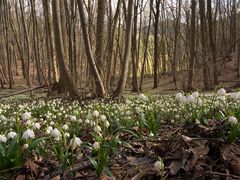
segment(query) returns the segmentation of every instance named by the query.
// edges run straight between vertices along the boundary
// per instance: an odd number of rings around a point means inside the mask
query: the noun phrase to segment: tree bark
[[[208,79],[207,62],[206,57],[206,35],[205,30],[206,32],[205,10],[205,0],[199,0],[199,5],[200,17],[200,21],[201,37],[202,52],[203,68],[202,74],[203,72],[203,77],[204,89],[207,90],[209,88]]]
[[[188,89],[191,90],[193,89],[193,78],[194,70],[195,54],[195,36],[196,32],[195,34],[196,29],[195,25],[196,13],[196,0],[192,0],[191,3],[191,25],[190,42],[190,53],[189,66],[188,83]]]
[[[158,31],[160,11],[160,0],[156,0],[155,3],[156,1],[156,12],[154,14],[154,21],[155,19],[154,28],[154,84],[153,88],[157,88],[158,87],[158,83],[159,79],[158,75],[159,53],[159,40]]]
[[[216,49],[214,39],[213,27],[212,22],[213,24],[212,17],[212,7],[211,2],[212,4],[211,0],[207,0],[208,22],[209,34],[210,50],[211,57],[213,64],[213,73],[214,81],[214,85],[217,85],[218,83],[218,70],[216,58]]]
[[[103,43],[104,37],[104,29],[105,9],[106,0],[98,0],[97,18],[97,22],[96,45],[96,52],[95,50],[96,62],[97,66],[101,79],[103,79],[103,68],[104,70],[103,63],[103,57],[104,41]]]
[[[131,36],[132,32],[133,14],[134,0],[129,0],[128,3],[128,12],[126,22],[126,26],[125,41],[125,45],[123,59],[123,64],[121,70],[120,78],[118,84],[118,85],[114,93],[116,96],[120,96],[123,92],[124,91],[127,79],[128,72],[129,68],[129,64],[131,49]]]
[[[64,61],[65,56],[64,52],[62,36],[60,20],[60,8],[59,1],[52,1],[52,9],[54,28],[55,45],[57,60],[58,58],[60,77],[59,82],[61,91],[64,93],[69,93],[70,96],[76,96],[79,94],[78,91],[77,87],[76,87],[72,78],[70,74]]]
[[[96,65],[95,61],[93,57],[92,51],[90,45],[89,37],[86,26],[84,10],[83,4],[83,0],[79,0],[77,1],[78,5],[79,12],[81,25],[83,36],[84,43],[86,52],[87,59],[90,66],[91,71],[92,71],[95,82],[96,87],[98,87],[98,89],[95,89],[95,92],[98,97],[104,97],[106,94],[106,92],[101,78]]]

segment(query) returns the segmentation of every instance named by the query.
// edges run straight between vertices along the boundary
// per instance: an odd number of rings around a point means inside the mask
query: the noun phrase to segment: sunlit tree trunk
[[[98,69],[95,62],[92,51],[90,45],[89,37],[86,26],[84,10],[83,4],[83,0],[78,0],[77,3],[78,3],[78,7],[80,16],[81,27],[82,29],[83,37],[85,48],[87,59],[90,66],[91,71],[93,75],[95,82],[97,88],[98,86],[98,89],[95,89],[95,92],[98,97],[103,97],[107,94],[106,93],[102,80],[98,71]]]
[[[76,87],[72,78],[70,74],[64,61],[64,56],[65,58],[63,43],[61,28],[60,15],[60,8],[59,1],[52,1],[52,9],[54,29],[54,36],[55,44],[56,54],[58,61],[59,65],[60,79],[59,78],[60,89],[62,92],[63,93],[69,93],[70,96],[75,96],[79,95],[77,87]]]
[[[126,25],[125,40],[124,44],[125,43],[123,59],[123,64],[121,70],[120,78],[118,84],[118,85],[114,93],[114,94],[118,96],[122,94],[125,88],[126,84],[129,67],[130,56],[131,50],[131,36],[132,32],[133,14],[134,0],[129,0],[128,3],[128,11],[126,19]]]

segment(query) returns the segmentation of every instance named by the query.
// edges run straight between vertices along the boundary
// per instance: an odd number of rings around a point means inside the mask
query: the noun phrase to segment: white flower
[[[231,116],[228,118],[228,122],[232,125],[236,125],[238,122],[237,118],[233,116]]]
[[[110,125],[109,121],[107,121],[104,123],[106,128],[108,128]]]
[[[200,106],[202,106],[202,104],[203,104],[201,99],[200,98],[197,100],[197,104]]]
[[[7,118],[3,115],[1,115],[0,118],[1,121],[7,121]]]
[[[85,122],[87,124],[91,123],[90,122],[89,119],[86,119]]]
[[[97,151],[100,147],[100,146],[99,142],[95,142],[92,146],[93,146],[93,149]]]
[[[101,115],[100,118],[101,121],[105,122],[107,118],[106,117],[105,115]]]
[[[92,114],[90,112],[86,117],[86,119],[91,120],[92,118]]]
[[[70,137],[70,135],[67,131],[65,134],[64,132],[64,137]]]
[[[223,88],[222,88],[218,90],[217,93],[218,96],[224,96],[226,94],[226,90]]]
[[[67,124],[65,124],[61,127],[65,130],[67,130],[69,128]]]
[[[31,117],[31,113],[30,112],[26,112],[21,115],[23,121],[29,120]]]
[[[178,93],[175,95],[176,99],[180,100],[183,95],[180,91],[179,93]]]
[[[160,172],[164,170],[164,162],[163,164],[162,160],[157,160],[154,165],[155,170],[159,171]]]
[[[12,131],[8,133],[7,136],[8,139],[13,139],[17,134],[18,133]]]
[[[27,120],[23,123],[26,123],[24,124],[28,126],[31,125],[32,121],[31,120]]]
[[[149,137],[153,137],[155,135],[151,132],[150,131]]]
[[[50,123],[51,126],[55,124],[52,120]]]
[[[33,129],[40,129],[40,127],[41,127],[39,123],[34,123],[33,125]]]
[[[219,96],[217,99],[223,102],[225,102],[226,99],[225,96]]]
[[[187,102],[190,103],[195,103],[196,101],[195,97],[193,95],[189,95],[188,97],[187,95]]]
[[[81,139],[77,137],[74,137],[74,138],[70,140],[70,147],[71,145],[74,150],[75,148],[80,146],[82,143]]]
[[[148,101],[148,97],[146,96],[142,93],[139,95],[139,99],[143,100],[144,101]]]
[[[76,117],[72,115],[70,115],[70,121],[76,121]]]
[[[53,131],[53,129],[50,125],[48,128],[47,126],[46,133],[49,134]]]
[[[97,126],[94,127],[94,131],[97,133],[100,133],[102,131],[101,127],[97,125]]]
[[[79,119],[78,122],[79,123],[81,124],[82,123],[82,119]]]
[[[92,113],[93,116],[95,117],[99,117],[99,112],[96,110],[95,109]]]
[[[23,134],[22,138],[28,140],[26,139],[33,138],[35,137],[34,131],[30,129],[29,129],[27,130],[26,130]]]
[[[57,139],[58,139],[62,136],[61,135],[60,131],[56,128],[53,128],[55,129],[51,132],[51,136],[52,136]]]
[[[240,97],[240,93],[238,92],[234,92],[236,93],[232,93],[228,94],[230,95],[230,99],[231,98],[234,100],[238,100]]]
[[[196,98],[200,95],[199,94],[198,91],[196,91],[192,93],[192,96]]]
[[[2,142],[6,143],[7,141],[7,139],[5,135],[0,135],[0,144]]]
[[[181,96],[179,99],[179,101],[183,103],[187,103],[187,97],[185,96]]]
[[[23,149],[27,149],[29,146],[28,144],[24,144]]]

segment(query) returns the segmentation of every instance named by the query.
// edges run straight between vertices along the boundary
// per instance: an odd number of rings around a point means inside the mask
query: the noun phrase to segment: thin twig
[[[232,174],[218,173],[220,172],[207,171],[206,174],[216,175],[228,177],[237,178],[235,179],[240,179],[240,176],[237,176]]]
[[[69,167],[67,167],[65,171],[61,168],[63,167],[60,167],[55,171],[47,175],[40,179],[43,180],[49,180],[59,175],[64,174],[68,174],[74,171],[78,171],[83,169],[91,167],[92,164],[91,163],[88,159],[87,161],[84,161],[80,163],[73,165]]]

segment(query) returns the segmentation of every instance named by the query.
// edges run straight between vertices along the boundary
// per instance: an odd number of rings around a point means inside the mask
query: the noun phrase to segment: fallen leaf
[[[235,174],[240,175],[240,152],[239,147],[236,146],[238,145],[226,145],[221,148],[221,155],[223,159],[224,160],[231,166]]]
[[[150,169],[149,168],[145,168],[145,169],[136,174],[132,179],[133,180],[141,180],[142,177],[147,174],[147,173]]]
[[[168,153],[165,158],[165,159],[170,160],[172,160],[171,164],[168,167],[170,170],[171,175],[176,175],[182,167],[183,169],[184,167],[184,166],[190,154],[191,153],[182,147],[178,150],[174,152],[176,153]]]
[[[24,175],[19,174],[19,176],[18,174],[15,180],[25,180],[26,178],[26,176]]]
[[[36,173],[37,175],[36,170],[39,166],[35,163],[33,163],[35,162],[30,159],[28,159],[26,163],[26,165],[30,170],[32,172],[36,175]]]
[[[130,160],[128,164],[134,166],[142,166],[147,164],[151,164],[156,160],[147,157],[143,157],[137,158],[132,157],[129,159],[127,160]]]
[[[59,174],[58,176],[51,178],[51,180],[60,180],[61,178]]]
[[[101,180],[111,180],[112,178],[108,176],[103,172],[102,172],[99,178]]]

